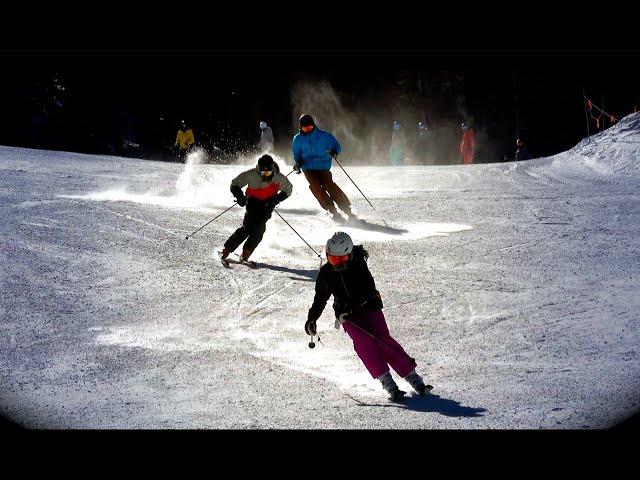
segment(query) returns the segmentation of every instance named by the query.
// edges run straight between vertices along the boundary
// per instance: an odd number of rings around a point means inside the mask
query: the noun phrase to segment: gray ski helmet
[[[340,256],[349,255],[353,252],[353,243],[351,237],[347,233],[343,232],[337,232],[326,242],[326,255]]]
[[[299,121],[300,127],[311,126],[315,126],[314,120],[312,116],[308,114],[304,114],[299,117]]]
[[[259,125],[259,128],[263,130],[267,128],[267,123],[263,121],[261,121]]]

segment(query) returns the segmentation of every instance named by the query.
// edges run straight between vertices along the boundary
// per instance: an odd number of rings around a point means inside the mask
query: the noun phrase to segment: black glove
[[[293,167],[293,170],[298,174],[302,173],[301,172],[301,164],[297,162],[296,162]]]
[[[328,154],[332,157],[336,157],[338,154],[338,152],[334,149],[333,148],[328,150]]]
[[[265,200],[264,205],[266,210],[272,210],[276,207],[279,202],[277,198],[278,197],[272,197],[272,198]]]
[[[242,207],[246,206],[247,200],[247,199],[242,190],[239,186],[235,185],[230,186],[230,190],[233,195],[236,199],[237,203]]]
[[[288,196],[285,192],[281,191],[275,196],[265,201],[265,207],[271,210],[273,210],[280,202],[288,197]]]
[[[310,319],[306,321],[305,326],[305,332],[309,335],[316,335],[317,331],[316,326],[316,321]]]

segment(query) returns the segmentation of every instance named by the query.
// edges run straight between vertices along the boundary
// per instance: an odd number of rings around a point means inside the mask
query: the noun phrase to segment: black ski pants
[[[223,245],[232,253],[242,242],[246,240],[243,246],[243,255],[248,258],[261,241],[266,230],[266,223],[271,217],[272,209],[266,207],[264,202],[254,198],[249,198],[247,203],[246,212],[244,217],[242,226],[237,229]]]

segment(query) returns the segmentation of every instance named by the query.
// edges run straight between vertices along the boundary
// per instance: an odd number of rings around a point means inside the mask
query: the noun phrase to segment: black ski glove
[[[298,174],[302,173],[301,172],[301,164],[298,162],[296,162],[293,167],[293,170]]]
[[[316,335],[317,331],[316,326],[316,321],[310,319],[306,321],[305,326],[305,332],[309,335]]]
[[[236,185],[232,185],[230,189],[232,194],[233,194],[236,199],[237,203],[242,207],[246,206],[247,201],[246,197],[242,191],[242,189]]]
[[[336,150],[332,148],[328,150],[328,153],[330,156],[335,158],[338,154]]]
[[[265,201],[265,207],[269,209],[269,210],[273,210],[280,202],[288,197],[288,196],[285,192],[281,191],[276,196],[269,199]]]

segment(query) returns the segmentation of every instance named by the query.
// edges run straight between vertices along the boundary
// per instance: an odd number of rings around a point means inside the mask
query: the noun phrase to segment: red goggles
[[[334,255],[327,255],[327,259],[330,264],[335,266],[343,264],[349,261],[349,255],[336,256]]]
[[[308,126],[305,126],[301,127],[302,132],[307,133],[311,132],[314,128],[313,124]]]

